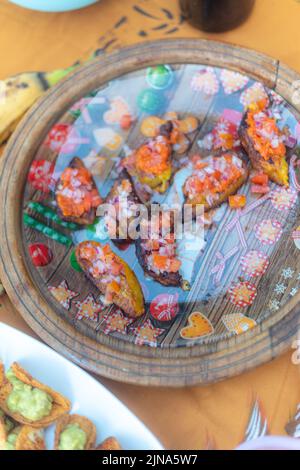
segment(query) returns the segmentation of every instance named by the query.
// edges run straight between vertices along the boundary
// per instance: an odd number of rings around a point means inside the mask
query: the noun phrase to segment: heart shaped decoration
[[[193,77],[191,81],[191,88],[195,91],[200,91],[208,95],[215,95],[219,90],[219,82],[215,72],[213,68],[208,67],[198,71]]]
[[[104,114],[103,118],[105,123],[108,124],[120,124],[121,120],[122,120],[123,116],[130,116],[131,114],[129,106],[122,96],[118,96],[113,99],[110,104],[110,110],[109,110]]]
[[[193,312],[188,319],[188,326],[181,329],[180,334],[181,338],[188,340],[194,340],[208,336],[214,334],[214,328],[210,321],[200,312]]]
[[[245,87],[249,80],[249,78],[244,75],[240,74],[240,73],[224,69],[221,73],[220,78],[222,84],[224,89],[225,94],[229,95],[241,90]]]
[[[222,319],[222,321],[224,325],[229,332],[232,332],[238,335],[239,334],[243,333],[253,328],[257,325],[256,321],[252,319],[247,317],[241,313],[234,313],[236,314],[231,314],[225,315]]]

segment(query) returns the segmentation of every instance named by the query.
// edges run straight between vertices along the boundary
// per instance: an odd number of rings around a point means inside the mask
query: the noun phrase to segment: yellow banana
[[[66,69],[62,69],[47,73],[38,72],[24,73],[14,76],[0,82],[0,146],[7,140],[24,114],[45,91],[59,81],[74,69],[76,65]],[[1,146],[0,148],[0,156],[1,154]]]

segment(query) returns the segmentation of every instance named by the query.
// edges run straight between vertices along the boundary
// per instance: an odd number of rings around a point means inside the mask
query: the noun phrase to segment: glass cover
[[[300,283],[299,256],[300,240],[296,149],[300,133],[300,127],[288,104],[278,95],[244,75],[232,71],[204,66],[175,64],[157,66],[123,76],[92,92],[73,105],[52,128],[34,158],[28,175],[23,202],[23,240],[28,267],[38,287],[58,313],[84,333],[94,338],[102,332],[122,340],[153,347],[169,347],[190,346],[229,335],[237,335],[253,328],[267,316],[273,314],[297,294]],[[183,211],[184,204],[191,210]]]

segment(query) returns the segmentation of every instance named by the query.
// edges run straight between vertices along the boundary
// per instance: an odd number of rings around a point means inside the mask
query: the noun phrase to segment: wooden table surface
[[[107,51],[144,40],[167,37],[202,37],[231,42],[261,51],[283,61],[300,72],[300,44],[299,39],[300,3],[295,0],[257,0],[255,9],[250,19],[242,26],[230,32],[219,35],[204,34],[181,22],[177,2],[172,0],[104,0],[84,10],[59,14],[47,14],[25,10],[11,4],[6,0],[0,0],[0,79],[24,70],[50,70],[66,66],[81,58],[85,58],[95,49],[100,48]],[[268,421],[270,434],[284,434],[284,426],[300,401],[300,380],[299,367],[292,363],[292,344],[291,350],[271,363],[238,377],[209,386],[178,389],[147,388],[123,384],[100,378],[102,382],[139,416],[168,449],[205,449],[209,440],[219,449],[233,449],[243,438],[253,399],[258,397]],[[17,312],[5,294],[0,300],[0,320],[33,335],[29,328]]]

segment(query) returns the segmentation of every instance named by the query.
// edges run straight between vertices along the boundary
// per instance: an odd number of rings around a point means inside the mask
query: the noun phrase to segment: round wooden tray
[[[69,110],[74,103],[92,91],[100,88],[114,79],[147,67],[159,64],[169,64],[176,67],[182,64],[196,64],[238,71],[274,90],[286,100],[289,110],[299,122],[300,105],[293,104],[292,97],[295,90],[293,84],[300,76],[277,61],[263,55],[238,47],[210,41],[182,39],[148,43],[97,59],[76,71],[44,96],[26,115],[9,142],[4,157],[1,177],[0,272],[5,289],[16,307],[35,332],[46,342],[61,353],[90,371],[118,380],[132,383],[171,386],[179,386],[212,382],[229,377],[271,360],[291,347],[293,339],[296,338],[300,323],[297,305],[300,297],[295,286],[299,279],[300,258],[290,233],[285,232],[272,263],[271,274],[260,282],[260,289],[271,299],[271,278],[280,284],[280,272],[285,268],[290,270],[285,287],[295,295],[282,292],[283,301],[270,313],[264,311],[264,302],[256,306],[254,316],[258,326],[240,335],[221,333],[190,343],[190,347],[175,347],[171,344],[155,348],[139,345],[96,331],[91,332],[84,322],[79,328],[58,308],[46,286],[41,285],[35,272],[30,266],[21,220],[26,179],[32,161],[53,125]],[[299,226],[299,210],[298,205],[293,214],[291,229]],[[187,318],[180,323],[183,327],[187,322]]]

